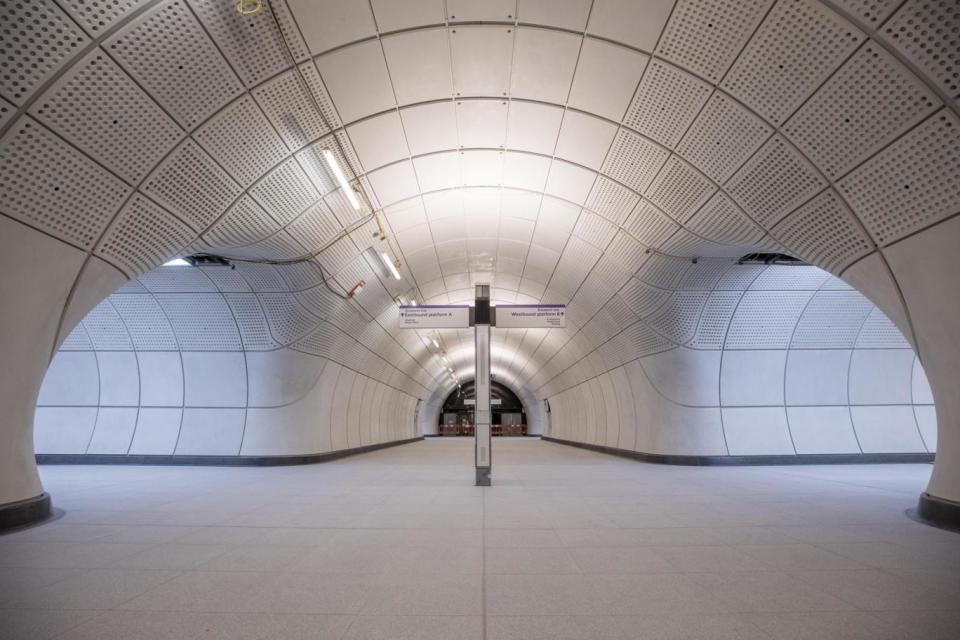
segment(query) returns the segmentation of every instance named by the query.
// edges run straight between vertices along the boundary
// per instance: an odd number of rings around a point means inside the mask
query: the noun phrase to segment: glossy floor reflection
[[[43,466],[43,481],[65,515],[55,522],[0,538],[0,638],[153,639],[453,639],[826,638],[955,638],[960,624],[960,536],[917,524],[904,516],[928,481],[931,465],[699,468],[649,465],[531,439],[495,441],[493,488],[473,488],[472,440],[430,440],[320,465],[282,468],[214,468]]]

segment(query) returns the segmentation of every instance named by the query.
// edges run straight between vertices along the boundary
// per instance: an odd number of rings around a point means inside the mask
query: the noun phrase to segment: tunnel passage
[[[699,371],[670,338],[692,324],[698,297],[683,290],[686,275],[755,251],[788,252],[831,273],[870,299],[916,350],[936,402],[938,456],[927,498],[949,511],[960,501],[960,399],[952,392],[960,375],[960,313],[951,257],[960,236],[960,123],[955,72],[956,41],[944,36],[958,20],[951,4],[911,0],[867,15],[858,2],[722,1],[703,11],[698,1],[598,4],[596,11],[550,13],[520,2],[522,16],[499,14],[493,5],[458,17],[397,16],[359,3],[268,2],[259,16],[240,16],[228,3],[167,0],[120,4],[94,17],[75,2],[4,3],[4,15],[26,35],[3,34],[3,53],[16,71],[0,76],[0,279],[4,360],[19,366],[0,370],[0,504],[30,502],[43,494],[35,471],[33,421],[43,375],[75,327],[106,298],[175,255],[201,252],[276,264],[281,290],[258,282],[287,344],[304,340],[298,330],[331,317],[339,332],[317,333],[312,347],[322,358],[367,359],[364,348],[391,364],[387,380],[363,374],[394,390],[415,379],[409,401],[422,400],[417,420],[435,411],[451,382],[439,372],[425,336],[393,336],[397,296],[435,302],[459,302],[475,281],[503,290],[502,301],[568,303],[572,328],[547,335],[510,336],[498,368],[530,407],[592,379],[589,397],[608,398],[600,376],[608,361],[657,355],[660,349],[679,358],[665,370]],[[698,399],[684,413],[720,417],[703,429],[694,418],[652,438],[657,447],[711,445],[729,421],[749,440],[755,418],[739,421],[732,410],[787,406],[755,448],[786,447],[790,416],[787,385],[760,405],[735,405],[727,412],[718,379],[718,398]],[[785,284],[783,327],[815,309],[820,297],[843,294],[810,289],[810,308]],[[850,426],[838,410],[828,423],[883,431],[870,412],[850,409]],[[313,287],[344,294],[366,284],[357,298],[310,301]],[[924,448],[933,448],[923,430],[934,416],[928,407],[912,412]],[[808,333],[759,342],[760,350],[787,350]],[[692,286],[725,310],[710,280]],[[705,433],[706,440],[670,441],[669,434]],[[747,290],[743,297],[762,306],[764,294]],[[631,422],[630,409],[618,409],[617,424]],[[533,353],[529,361],[509,361],[508,353]],[[726,364],[731,330],[718,348]],[[317,443],[281,442],[280,449]]]
[[[442,406],[436,432],[439,436],[474,436],[474,419],[473,415],[476,403],[476,385],[474,380],[467,380],[458,385],[447,397]],[[519,397],[509,387],[493,379],[490,388],[492,417],[491,415],[492,436],[528,436],[525,407]]]

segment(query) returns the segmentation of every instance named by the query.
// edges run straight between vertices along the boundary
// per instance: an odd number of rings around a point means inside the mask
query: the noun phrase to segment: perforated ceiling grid
[[[247,94],[243,96],[219,112],[194,133],[194,139],[235,179],[243,186],[250,185],[287,157],[288,153],[284,144],[253,100]]]
[[[171,326],[159,305],[151,294],[115,294],[110,296],[109,300],[120,316],[132,340],[135,349],[142,351],[176,351],[179,347]]]
[[[131,277],[141,274],[175,254],[188,245],[196,235],[190,228],[141,195],[136,193],[128,202],[112,224],[95,251],[97,255],[114,264]]]
[[[902,0],[837,0],[837,4],[847,11],[861,20],[868,25],[874,28],[878,27],[902,2]]]
[[[712,196],[716,189],[712,182],[687,163],[674,155],[667,162],[655,179],[645,195],[675,220],[683,223]]]
[[[743,293],[736,291],[729,292],[715,292],[711,293],[702,310],[695,334],[689,346],[702,349],[718,349],[722,348],[730,321]]]
[[[796,256],[834,273],[839,273],[851,263],[871,251],[874,245],[835,192],[830,188],[788,216],[772,230],[773,235],[794,251]]]
[[[620,129],[604,162],[602,172],[637,192],[642,193],[650,183],[669,155],[667,150],[646,139],[625,129]]]
[[[874,44],[866,44],[786,123],[783,130],[805,155],[830,178],[838,178],[935,110],[939,103],[934,94],[892,57]]]
[[[856,291],[848,292],[818,292],[809,302],[795,329],[791,342],[791,349],[836,348],[852,348],[863,323],[874,307],[869,301]]]
[[[624,229],[643,244],[654,247],[658,246],[662,243],[674,232],[680,227],[669,218],[648,202],[644,201],[639,204],[624,225]]]
[[[262,10],[255,15],[238,19],[236,14],[224,11],[219,3],[206,0],[189,0],[190,5],[240,78],[248,86],[253,86],[271,77],[290,66],[289,57],[275,23],[272,13],[274,3],[262,2]],[[282,1],[275,4],[286,4]]]
[[[947,94],[955,97],[960,95],[960,7],[955,0],[910,0],[883,26],[883,36],[909,59],[920,68]]]
[[[241,187],[228,175],[192,140],[186,140],[149,177],[141,190],[198,231],[203,230],[221,216],[241,193]]]
[[[730,325],[724,345],[726,349],[787,349],[793,333],[801,314],[812,294],[803,292],[781,292],[746,292],[740,301]]]
[[[616,224],[622,224],[639,201],[639,196],[613,181],[601,176],[595,182],[585,206],[589,209],[603,216]]]
[[[782,123],[820,83],[851,54],[865,36],[847,22],[818,3],[807,0],[784,0],[775,5],[722,83],[722,87],[774,124]]]
[[[104,300],[90,311],[82,322],[93,348],[100,351],[122,351],[132,349],[133,345],[131,338],[117,311],[109,300]]]
[[[272,217],[282,224],[287,224],[318,200],[320,196],[299,164],[293,159],[289,159],[266,176],[250,190],[250,195],[257,200]]]
[[[182,351],[237,351],[242,349],[237,325],[227,303],[220,294],[197,294],[160,294],[156,296],[173,328]]]
[[[229,247],[233,246],[248,245],[263,239],[280,229],[279,224],[270,217],[257,202],[245,194],[227,212],[206,234],[206,240],[215,246]]]
[[[5,26],[0,32],[0,55],[4,62],[0,70],[0,94],[20,105],[25,98],[88,44],[89,40],[61,9],[50,0],[33,0],[29,2],[10,0],[1,0],[0,5],[0,20]]]
[[[960,154],[956,153],[960,145],[960,122],[956,116],[943,109],[868,161],[836,185],[878,244],[885,245],[933,223],[960,210]]]
[[[735,101],[718,91],[714,93],[677,148],[677,152],[715,181],[724,182],[759,148],[772,132],[772,128]]]
[[[774,225],[787,214],[826,186],[826,182],[804,158],[779,136],[774,136],[726,185],[728,192],[755,221],[764,226]]]
[[[129,193],[129,188],[122,182],[28,117],[21,117],[0,143],[0,211],[13,218],[41,229],[58,238],[83,249],[90,249]]]
[[[711,85],[671,65],[655,59],[647,68],[627,113],[624,124],[670,148],[674,147],[707,100],[712,90]]]
[[[763,230],[751,221],[737,206],[732,200],[723,193],[716,193],[711,200],[700,209],[686,225],[690,230],[704,237],[720,243],[748,245],[759,241],[763,236]]]
[[[101,50],[97,49],[76,65],[35,103],[30,111],[40,121],[81,148],[132,184],[138,183],[184,135],[183,130]]]
[[[683,67],[700,75],[713,83],[718,83],[765,14],[772,0],[679,0],[657,46],[657,53]]]
[[[291,150],[300,149],[313,140],[330,132],[323,116],[325,112],[318,113],[299,80],[291,70],[255,88],[252,93],[268,118]],[[305,70],[317,72],[312,62],[301,66]],[[320,96],[324,99],[319,104],[331,104],[325,93]],[[337,126],[338,118],[327,118],[331,125]],[[325,114],[330,116],[336,113]]]

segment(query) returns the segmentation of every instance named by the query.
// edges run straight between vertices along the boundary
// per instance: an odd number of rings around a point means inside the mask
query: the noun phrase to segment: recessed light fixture
[[[433,338],[431,338],[432,345],[437,349],[441,348],[437,340]]]
[[[355,210],[360,211],[362,207],[357,196],[342,170],[333,152],[328,148],[323,148],[322,154],[326,162],[340,186],[346,196]]]
[[[389,270],[393,277],[397,280],[401,280],[401,275],[396,266],[390,258],[387,253],[383,252],[380,255],[382,260],[385,265]]]
[[[191,266],[191,264],[186,260],[182,258],[175,258],[163,264],[162,266]]]
[[[418,306],[415,298],[411,298],[410,303],[411,306]]]

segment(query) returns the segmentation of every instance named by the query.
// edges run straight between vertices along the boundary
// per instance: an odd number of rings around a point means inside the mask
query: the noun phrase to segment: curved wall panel
[[[551,409],[546,435],[558,439],[653,454],[697,456],[734,456],[826,454],[930,453],[936,449],[932,397],[918,357],[890,320],[861,294],[817,267],[777,265],[760,267],[722,262],[690,264],[684,280],[694,290],[663,297],[659,308],[640,310],[634,325],[594,343],[588,353],[579,348],[574,335],[551,359],[571,363],[536,391],[548,396]],[[658,334],[663,341],[643,343],[639,348],[621,335]],[[580,331],[587,334],[602,317],[602,309]]]
[[[277,271],[269,288],[285,290],[260,293],[266,274],[277,270],[266,265],[236,267],[163,267],[142,276],[102,302],[71,332],[52,361],[40,393],[34,427],[37,454],[76,454],[228,456],[300,456],[355,448],[416,437],[414,413],[423,388],[379,358],[370,361],[371,352],[343,331],[341,348],[326,346],[322,356],[304,346],[298,336],[318,331],[326,322],[303,308],[292,322],[290,312],[271,315],[264,307],[295,309],[297,296],[314,290],[317,284],[292,291]],[[371,410],[351,431],[347,411],[350,402]]]

